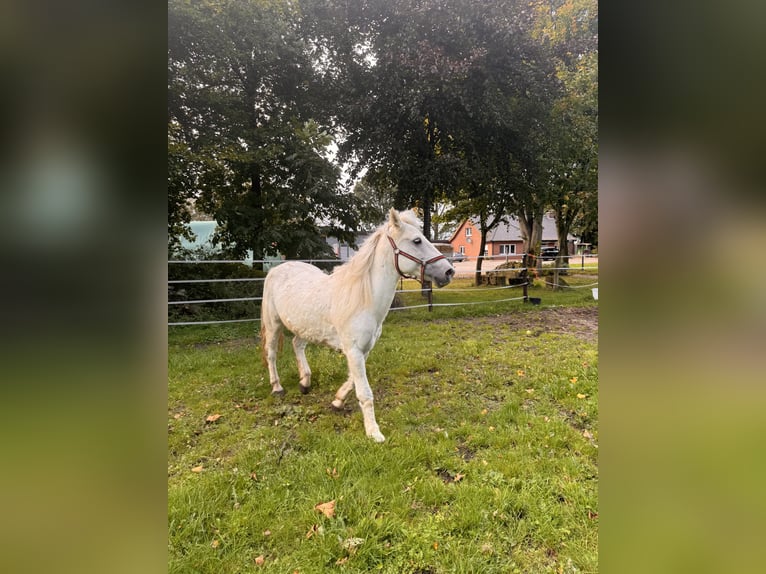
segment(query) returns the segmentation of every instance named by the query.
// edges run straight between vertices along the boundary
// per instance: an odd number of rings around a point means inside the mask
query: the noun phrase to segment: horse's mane
[[[335,268],[331,276],[334,291],[333,296],[332,311],[334,315],[342,320],[347,318],[357,310],[368,307],[372,304],[372,270],[376,251],[381,240],[385,240],[389,227],[388,220],[375,230],[362,245],[357,253],[352,256],[347,263]],[[419,229],[423,228],[421,222],[413,211],[409,210],[397,213],[403,223],[412,225]]]
[[[356,310],[369,306],[372,301],[372,290],[371,271],[374,261],[375,252],[380,241],[386,234],[387,222],[378,228],[363,244],[357,253],[352,256],[345,264],[335,268],[331,275],[336,292],[333,297],[333,313],[345,318]]]

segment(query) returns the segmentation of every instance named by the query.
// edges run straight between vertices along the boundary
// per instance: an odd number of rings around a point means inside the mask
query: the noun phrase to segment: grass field
[[[256,340],[257,323],[175,328],[169,331],[168,479],[169,571],[215,573],[252,572],[387,572],[394,573],[597,572],[598,481],[597,308],[588,289],[555,292],[534,286],[529,295],[542,298],[540,307],[513,301],[468,306],[394,311],[388,315],[380,340],[368,359],[368,373],[375,396],[376,415],[387,442],[378,445],[365,437],[360,410],[351,395],[344,414],[333,413],[328,405],[347,374],[343,356],[329,349],[310,346],[307,353],[314,375],[309,395],[298,393],[296,365],[288,342],[278,362],[286,396],[273,399]],[[466,289],[470,282],[458,282],[434,294],[434,302],[485,301],[519,296],[520,290]],[[333,501],[335,513],[328,517],[314,507]],[[597,277],[566,278],[571,285],[592,283]],[[406,304],[417,304],[421,295],[408,292]]]

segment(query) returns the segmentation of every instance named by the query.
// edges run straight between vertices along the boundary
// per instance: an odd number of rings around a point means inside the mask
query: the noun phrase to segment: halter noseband
[[[388,240],[392,247],[394,255],[394,261],[396,269],[400,276],[407,278],[418,279],[414,277],[404,274],[399,267],[399,255],[403,256],[420,265],[421,269],[419,282],[423,285],[425,272],[427,265],[446,258],[444,255],[440,254],[428,260],[422,260],[398,248],[395,242],[391,236],[387,235]]]

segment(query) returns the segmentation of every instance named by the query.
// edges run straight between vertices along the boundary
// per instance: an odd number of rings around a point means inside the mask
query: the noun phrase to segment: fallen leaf
[[[525,376],[525,371],[523,370],[517,370],[517,376],[521,377]]]
[[[586,395],[581,393],[578,393],[577,396],[577,398],[582,399],[586,398]]]
[[[461,480],[465,477],[465,475],[461,473],[457,473],[452,481],[457,482]]]
[[[345,540],[341,543],[341,547],[347,550],[352,553],[354,553],[357,547],[364,543],[365,539],[361,538],[355,538],[349,538]]]
[[[181,413],[177,413],[172,417],[177,420],[181,418],[182,414]]]
[[[203,468],[203,465],[199,465],[199,466],[194,467],[190,470],[193,472],[198,473],[202,472]]]
[[[206,422],[211,423],[217,421],[223,415],[219,414],[214,414],[207,417],[205,418]]]
[[[265,536],[267,537],[271,535],[271,531],[267,529],[263,532],[263,536]]]
[[[481,547],[481,552],[485,554],[492,553],[493,549],[492,545],[489,543],[484,543]]]
[[[438,550],[438,546],[439,546],[438,542],[434,542],[433,544],[433,548],[434,550]]]
[[[583,431],[583,436],[588,439],[593,439],[594,437],[592,433],[586,429],[586,430]]]
[[[255,563],[260,566],[264,564],[265,560],[265,559],[264,555],[259,555],[259,556],[255,558]]]
[[[257,480],[257,476],[256,472],[252,472],[250,475],[250,478],[255,481]]]
[[[588,510],[588,518],[590,519],[594,519],[598,517],[598,513],[593,512],[590,510]]]
[[[490,431],[494,431],[495,429],[495,427],[493,426],[489,426],[488,429]]]
[[[328,518],[332,518],[335,513],[335,499],[325,503],[316,504],[315,509],[324,514]]]
[[[484,415],[488,414],[488,410],[486,408],[481,411],[481,415]]]
[[[306,535],[306,539],[310,539],[312,536],[318,532],[318,525],[314,524],[307,533]]]
[[[348,558],[347,556],[337,560],[335,564],[337,565],[341,565],[345,564],[348,560]]]
[[[212,548],[216,548],[218,547],[220,543],[219,540],[216,539],[212,541],[211,546]]]
[[[578,378],[578,377],[575,376],[569,379],[569,382],[573,384],[577,382]]]
[[[534,393],[535,389],[533,388],[529,388],[524,390],[529,394],[530,394]]]
[[[326,468],[326,473],[332,478],[338,478],[338,475],[337,468],[334,467],[331,471],[330,468]]]

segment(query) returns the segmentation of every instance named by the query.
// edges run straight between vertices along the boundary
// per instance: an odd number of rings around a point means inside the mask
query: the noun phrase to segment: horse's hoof
[[[331,410],[337,413],[341,413],[346,411],[345,410],[341,401],[340,404],[336,404],[336,401],[332,401],[330,405]]]
[[[308,394],[310,387],[302,386],[304,385],[299,385],[300,392],[305,395],[306,394]]]
[[[284,389],[280,389],[280,390],[271,392],[271,395],[275,397],[280,397],[284,396],[285,392]]]
[[[373,440],[374,441],[378,443],[381,443],[385,441],[385,437],[379,432],[374,433],[369,435]]]

